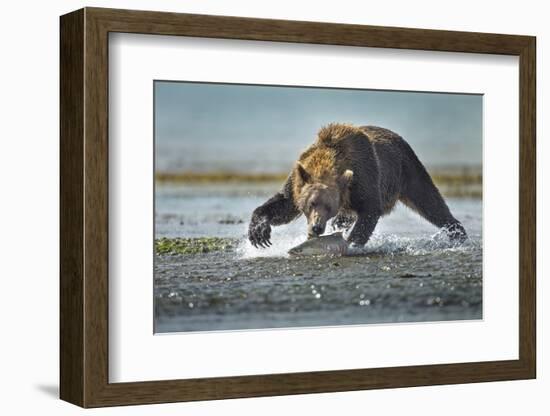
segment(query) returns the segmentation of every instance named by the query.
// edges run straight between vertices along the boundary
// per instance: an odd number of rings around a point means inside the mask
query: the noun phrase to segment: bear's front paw
[[[266,219],[258,218],[253,218],[249,226],[248,237],[252,245],[257,248],[258,247],[265,248],[271,246],[272,244],[270,240],[271,236],[271,227],[269,223]]]

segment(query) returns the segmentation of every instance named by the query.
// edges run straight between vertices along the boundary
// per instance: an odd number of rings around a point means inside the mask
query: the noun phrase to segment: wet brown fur
[[[316,142],[302,153],[298,159],[298,162],[312,178],[312,183],[321,183],[327,186],[340,191],[340,204],[342,208],[349,208],[349,187],[345,186],[340,186],[339,180],[345,173],[348,169],[338,162],[338,155],[337,148],[338,142],[347,137],[355,135],[364,135],[360,128],[347,124],[332,123],[319,130],[317,137]],[[303,199],[302,191],[305,184],[301,179],[296,168],[292,171],[293,181],[293,186],[292,190],[295,201]]]
[[[315,142],[300,155],[282,190],[254,211],[249,230],[249,238],[255,244],[269,243],[271,225],[286,224],[304,212],[304,205],[313,193],[330,202],[334,198],[338,199],[337,219],[351,216],[356,220],[348,239],[361,245],[366,243],[373,231],[380,216],[391,212],[398,200],[417,212],[436,226],[446,229],[450,237],[462,240],[466,238],[466,233],[460,222],[453,217],[426,170],[412,149],[402,137],[391,131],[380,127],[370,126],[357,127],[349,124],[332,123],[320,129]]]

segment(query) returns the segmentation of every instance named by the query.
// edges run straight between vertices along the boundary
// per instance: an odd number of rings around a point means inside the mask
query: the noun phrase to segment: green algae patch
[[[160,255],[189,254],[194,254],[227,251],[233,251],[236,245],[236,240],[226,238],[212,237],[204,237],[202,238],[161,238],[155,240],[155,252]]]

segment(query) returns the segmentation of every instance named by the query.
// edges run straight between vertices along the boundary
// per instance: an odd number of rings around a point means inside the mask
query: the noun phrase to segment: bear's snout
[[[319,235],[323,233],[324,231],[324,227],[320,224],[316,224],[312,226],[312,232],[317,235]]]
[[[324,233],[325,229],[325,224],[319,223],[315,223],[308,227],[308,238],[313,238],[318,237]]]

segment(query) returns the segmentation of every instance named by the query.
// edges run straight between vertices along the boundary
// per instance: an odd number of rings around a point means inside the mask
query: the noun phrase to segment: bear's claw
[[[266,248],[272,245],[270,240],[271,234],[271,227],[269,223],[264,219],[263,220],[253,219],[249,225],[248,236],[249,240],[254,247]]]

